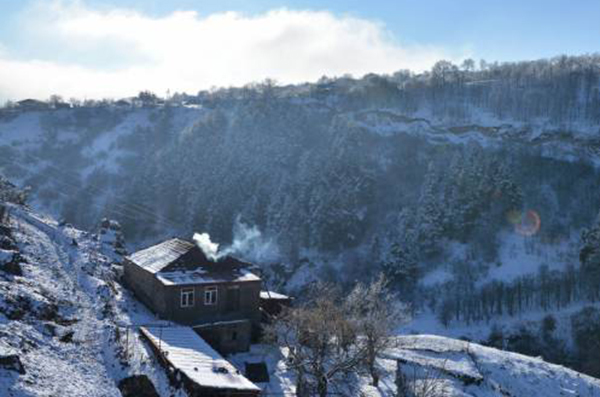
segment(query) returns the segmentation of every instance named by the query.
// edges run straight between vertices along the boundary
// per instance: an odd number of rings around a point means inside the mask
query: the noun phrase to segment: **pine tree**
[[[439,252],[439,244],[443,236],[443,214],[441,208],[441,179],[439,173],[432,162],[430,162],[419,201],[418,218],[417,223],[418,239],[418,243],[422,253],[426,256],[433,256]]]
[[[593,226],[589,229],[583,231],[581,235],[581,245],[579,258],[581,264],[581,268],[584,284],[588,299],[596,302],[600,297],[600,213]]]
[[[419,269],[417,256],[414,250],[414,244],[410,244],[410,239],[406,238],[401,242],[397,242],[392,245],[388,261],[384,264],[383,269],[386,276],[390,281],[392,286],[396,286],[400,292],[401,297],[409,301],[412,301],[418,280],[419,276]]]

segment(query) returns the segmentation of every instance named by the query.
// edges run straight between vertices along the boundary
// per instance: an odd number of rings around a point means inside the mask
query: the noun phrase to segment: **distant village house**
[[[20,110],[33,111],[48,110],[51,106],[46,102],[34,99],[26,99],[24,100],[18,101],[16,104],[18,109]]]

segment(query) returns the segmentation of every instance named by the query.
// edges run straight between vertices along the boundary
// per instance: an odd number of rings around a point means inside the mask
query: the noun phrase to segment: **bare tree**
[[[437,369],[428,367],[422,368],[418,368],[412,364],[412,371],[402,370],[401,361],[397,360],[398,365],[396,375],[397,397],[445,397],[450,395],[447,382],[443,375],[446,365],[445,361],[441,368]]]
[[[58,105],[64,102],[62,97],[59,95],[54,94],[52,95],[51,95],[48,101],[51,106],[51,107],[56,108],[57,106]]]
[[[407,321],[409,316],[405,305],[401,304],[390,292],[388,288],[388,280],[381,274],[371,285],[357,284],[346,300],[346,304],[356,331],[361,336],[356,340],[359,346],[358,350],[364,353],[362,361],[372,379],[372,386],[378,387],[380,375],[376,366],[376,359],[387,349],[393,347],[395,342],[394,333],[398,326]]]
[[[312,299],[302,306],[285,310],[267,330],[267,335],[287,349],[288,353],[287,366],[296,373],[296,394],[301,397],[310,394],[326,395],[330,385],[335,386],[345,379],[345,375],[361,373],[366,370],[372,379],[372,384],[377,387],[380,377],[376,364],[377,357],[394,344],[393,332],[408,316],[404,306],[399,304],[388,291],[386,278],[381,276],[370,285],[358,284],[346,297],[342,297],[337,289],[329,285],[320,285],[311,292]]]
[[[288,367],[296,373],[296,395],[301,396],[316,394],[322,397],[326,396],[330,384],[343,381],[345,375],[356,371],[364,355],[364,347],[356,343],[357,336],[355,325],[346,311],[347,306],[337,290],[333,286],[320,285],[311,293],[314,297],[311,301],[301,307],[285,310],[274,324],[268,328],[267,333],[276,340],[288,350]]]

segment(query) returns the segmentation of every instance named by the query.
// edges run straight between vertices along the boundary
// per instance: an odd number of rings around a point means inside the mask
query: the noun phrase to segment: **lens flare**
[[[532,210],[528,210],[523,213],[516,211],[511,211],[507,214],[507,218],[510,223],[513,224],[516,233],[525,236],[532,236],[538,233],[540,229],[541,224],[541,220],[539,215],[536,211]]]

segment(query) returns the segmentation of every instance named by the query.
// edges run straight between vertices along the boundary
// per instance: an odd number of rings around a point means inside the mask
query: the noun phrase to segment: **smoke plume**
[[[219,244],[212,242],[208,233],[194,233],[193,239],[197,245],[204,253],[208,258],[214,261],[218,260],[219,256],[218,252]]]
[[[219,244],[212,242],[208,233],[198,233],[194,234],[193,240],[209,259],[216,261],[226,256],[233,256],[256,263],[268,263],[278,261],[280,254],[277,245],[273,240],[264,236],[256,226],[248,226],[236,218],[233,230],[233,242],[229,245],[219,250]]]

